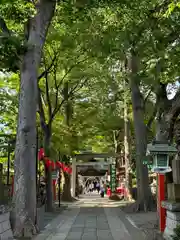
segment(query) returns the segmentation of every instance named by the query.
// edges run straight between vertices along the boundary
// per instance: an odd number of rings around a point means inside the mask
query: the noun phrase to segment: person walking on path
[[[105,190],[104,182],[102,182],[100,192],[101,197],[104,198]]]
[[[90,193],[94,192],[93,191],[94,186],[92,182],[90,184]]]
[[[99,193],[100,191],[100,186],[99,182],[97,182],[96,187],[97,192]]]

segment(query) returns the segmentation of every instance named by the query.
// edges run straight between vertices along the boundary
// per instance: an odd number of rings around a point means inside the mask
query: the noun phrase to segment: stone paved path
[[[97,195],[83,196],[74,206],[70,206],[68,210],[65,211],[57,217],[56,221],[51,225],[43,232],[36,237],[35,240],[144,240],[145,238],[142,232],[138,229],[133,226],[126,218],[125,214],[121,213],[120,209],[116,207],[116,203],[109,202],[106,198],[102,199]]]
[[[113,240],[113,239],[109,225],[103,208],[91,207],[87,208],[81,208],[79,213],[70,230],[66,239],[67,240]]]

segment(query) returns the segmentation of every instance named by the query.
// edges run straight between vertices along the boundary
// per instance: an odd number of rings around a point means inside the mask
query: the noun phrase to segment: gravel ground
[[[162,240],[163,238],[158,229],[158,218],[157,213],[154,209],[154,211],[142,212],[135,212],[133,211],[133,207],[130,205],[123,208],[122,209],[126,214],[128,219],[134,223],[138,228],[142,229],[142,230],[145,234],[147,238],[147,240]]]

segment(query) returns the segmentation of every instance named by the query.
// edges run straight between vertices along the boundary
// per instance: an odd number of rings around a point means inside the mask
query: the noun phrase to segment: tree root
[[[26,220],[24,223],[22,223],[18,222],[18,226],[17,224],[13,230],[13,234],[15,238],[20,239],[30,239],[39,232],[38,226],[33,224],[33,223],[31,219]]]
[[[145,204],[142,200],[137,200],[136,202],[132,203],[129,204],[124,207],[123,211],[128,212],[126,213],[141,212],[139,211],[146,212],[151,211],[155,209],[157,207],[153,204],[155,203],[149,202],[147,203],[149,204]]]

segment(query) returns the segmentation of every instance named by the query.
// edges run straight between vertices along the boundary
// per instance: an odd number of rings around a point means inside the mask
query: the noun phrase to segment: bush
[[[137,182],[136,178],[133,178],[132,181],[132,187],[136,187],[137,183]]]
[[[180,240],[180,225],[178,225],[174,230],[174,235],[172,236],[172,240]]]

